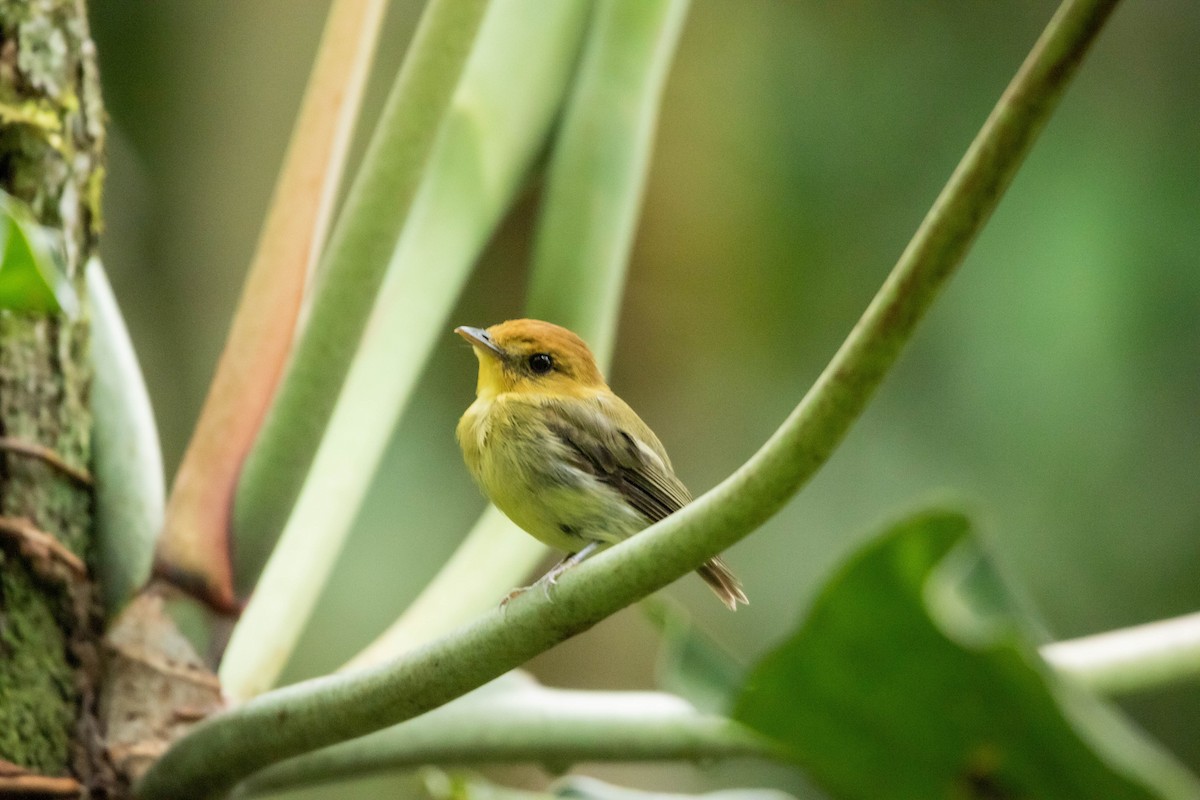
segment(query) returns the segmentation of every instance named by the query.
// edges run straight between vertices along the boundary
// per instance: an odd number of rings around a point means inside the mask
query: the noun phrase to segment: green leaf
[[[935,511],[908,519],[862,550],[824,587],[797,632],[752,671],[734,717],[778,741],[813,778],[838,798],[1051,798],[1066,799],[1200,798],[1200,784],[1167,754],[1102,701],[1050,671],[1026,636],[1027,626],[994,569],[969,534],[969,522],[959,514]]]
[[[90,394],[93,417],[93,469],[95,478],[97,543],[95,564],[108,616],[114,617],[150,577],[154,546],[163,522],[165,499],[164,474],[155,419],[139,364],[122,315],[99,260],[92,260],[86,267],[86,280],[92,320],[92,358],[95,376]]]
[[[54,245],[53,234],[37,224],[29,210],[18,200],[0,190],[0,308],[13,311],[45,314],[62,312],[74,318],[79,312],[78,300],[57,256],[59,248]]]
[[[656,669],[658,685],[664,690],[682,696],[699,709],[710,712],[724,712],[745,680],[746,667],[718,642],[694,624],[686,608],[665,598],[652,596],[640,604],[644,613],[659,630],[662,636],[662,645]]]

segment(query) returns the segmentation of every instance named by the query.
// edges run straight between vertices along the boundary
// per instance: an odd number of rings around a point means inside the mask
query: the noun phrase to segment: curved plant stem
[[[93,563],[109,617],[114,617],[150,577],[156,540],[163,525],[165,490],[161,450],[152,406],[133,345],[116,300],[98,257],[86,266],[86,282],[91,318],[91,355],[95,370],[91,392],[93,455],[95,475],[95,505],[96,549]]]
[[[1042,647],[1040,652],[1050,665],[1098,693],[1109,695],[1124,694],[1171,684],[1184,679],[1200,680],[1200,612],[1052,644]]]
[[[588,341],[604,371],[611,359],[620,307],[620,297],[648,171],[661,98],[688,6],[687,0],[603,0],[596,4],[579,69],[553,153],[536,236],[527,314],[567,326]],[[492,507],[488,509],[442,569],[394,624],[346,666],[351,669],[377,663],[441,635],[488,610],[535,567],[548,549],[518,528]]]
[[[1117,0],[1069,0],[1061,6],[985,124],[893,270],[849,336],[805,398],[764,446],[728,479],[684,509],[616,547],[580,564],[560,579],[552,600],[539,592],[526,592],[508,605],[506,614],[496,611],[401,658],[361,672],[318,679],[277,690],[202,723],[169,750],[138,785],[138,795],[147,800],[218,797],[252,772],[285,758],[378,730],[424,713],[470,691],[685,574],[747,535],[788,501],[828,457],[866,405],[924,313],[960,261],[1007,186],[1083,56],[1115,6]]]
[[[689,0],[603,0],[597,4],[576,85],[565,112],[562,127],[551,161],[535,247],[528,303],[531,315],[564,325],[583,335],[601,364],[611,361],[621,296],[648,173],[663,91],[688,9]]]
[[[231,509],[239,472],[265,416],[291,349],[308,279],[323,247],[386,5],[385,0],[338,0],[332,6],[291,140],[224,349],[197,424],[174,481],[156,554],[158,571],[221,610],[231,613],[254,582],[244,578],[261,567],[262,538],[242,537],[235,549],[229,542]],[[232,552],[237,552],[241,567],[231,565]]]
[[[415,600],[387,630],[338,670],[344,672],[376,665],[409,651],[473,619],[496,605],[501,598],[524,578],[545,555],[548,548],[520,529],[493,506],[489,506],[453,554]]]
[[[332,570],[399,419],[435,344],[450,335],[446,319],[489,236],[511,203],[555,120],[576,61],[590,7],[576,2],[547,5],[541,0],[496,0],[490,6],[444,121],[411,211],[369,315],[368,323],[301,491],[254,594],[234,632],[219,671],[228,696],[240,701],[270,688],[289,657]]]
[[[555,772],[580,761],[618,761],[689,760],[772,756],[768,743],[736,723],[716,715],[702,713],[680,698],[659,692],[568,691],[532,685],[515,691],[503,690],[464,697],[422,717],[359,739],[287,761],[262,771],[240,787],[237,796],[247,796],[376,772],[431,764],[540,763]]]
[[[680,698],[665,693],[577,691],[550,689],[531,683],[514,690],[498,690],[488,695],[487,687],[418,718],[371,735],[292,759],[261,771],[239,789],[249,795],[366,774],[373,771],[409,768],[426,764],[541,763],[552,771],[583,761],[736,758],[750,756],[773,758],[767,742],[724,717],[701,713]],[[1196,613],[1046,645],[1039,652],[1056,670],[1100,694],[1111,696],[1200,678],[1200,614]]]
[[[307,318],[269,412],[239,475],[233,512],[236,538],[268,542],[255,547],[257,552],[268,553],[286,521],[314,457],[410,211],[444,117],[488,6],[487,0],[431,0],[424,9],[414,37],[320,262]]]

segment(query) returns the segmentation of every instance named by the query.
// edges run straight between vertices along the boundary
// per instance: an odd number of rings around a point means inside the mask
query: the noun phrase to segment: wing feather
[[[574,460],[574,465],[619,492],[626,501],[650,522],[661,520],[690,502],[691,497],[687,489],[674,474],[662,446],[647,426],[626,406],[627,414],[614,415],[605,411],[604,403],[624,403],[618,399],[598,398],[595,405],[574,403],[557,405],[548,427]],[[618,424],[617,419],[625,419],[625,425]]]

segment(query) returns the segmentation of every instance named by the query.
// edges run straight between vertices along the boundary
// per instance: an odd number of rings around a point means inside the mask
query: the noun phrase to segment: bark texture
[[[0,759],[45,775],[74,774],[88,786],[97,783],[98,739],[94,721],[98,628],[94,588],[84,572],[61,569],[62,556],[27,546],[20,534],[22,524],[46,533],[86,563],[91,557],[91,493],[86,485],[56,467],[12,449],[0,448],[0,521],[9,523],[0,536]],[[84,264],[94,252],[100,221],[98,209],[103,173],[103,110],[83,0],[0,0],[0,188],[28,204],[41,224],[62,233],[66,267],[82,300]],[[86,307],[78,318],[0,312],[0,436],[51,448],[68,464],[86,467],[90,454],[88,326]]]

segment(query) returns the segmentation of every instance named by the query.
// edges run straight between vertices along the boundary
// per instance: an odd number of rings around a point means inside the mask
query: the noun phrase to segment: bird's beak
[[[453,331],[470,343],[473,347],[480,348],[490,351],[498,357],[503,357],[505,354],[503,350],[494,343],[486,330],[478,328],[465,326],[460,326]]]

